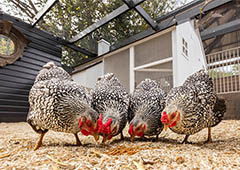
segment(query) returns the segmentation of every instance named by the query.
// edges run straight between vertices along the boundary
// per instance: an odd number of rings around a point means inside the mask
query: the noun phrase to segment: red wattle
[[[129,129],[128,132],[130,135],[133,135],[133,124],[131,124]]]
[[[82,129],[81,132],[83,135],[88,136],[90,133],[84,129]]]
[[[144,133],[142,132],[138,133],[137,132],[137,136],[142,137]]]
[[[168,116],[165,111],[164,113],[163,111],[163,114],[161,118],[162,123],[166,123],[170,120],[168,120]]]
[[[176,121],[175,121],[168,127],[172,127],[176,126]]]

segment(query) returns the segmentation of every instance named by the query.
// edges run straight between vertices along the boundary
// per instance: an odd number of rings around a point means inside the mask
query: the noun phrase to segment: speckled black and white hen
[[[173,88],[169,93],[166,100],[166,106],[163,111],[163,114],[161,120],[164,125],[164,129],[170,128],[174,132],[180,134],[185,134],[186,136],[183,142],[187,142],[188,136],[198,132],[205,128],[208,128],[208,138],[207,142],[211,142],[211,127],[213,127],[220,123],[223,118],[224,114],[226,110],[225,100],[219,99],[214,91],[212,79],[209,76],[206,71],[201,70],[187,78],[183,85],[178,87]]]
[[[36,78],[35,82],[30,91],[29,97],[29,101],[30,105],[29,112],[27,117],[27,121],[31,126],[37,133],[41,134],[39,140],[35,146],[35,150],[39,148],[42,144],[42,140],[47,131],[50,130],[61,132],[72,133],[74,134],[76,139],[77,145],[82,145],[77,135],[78,132],[82,131],[86,135],[90,134],[95,135],[93,129],[97,128],[97,120],[99,116],[97,112],[90,107],[90,95],[88,91],[85,87],[79,85],[74,82],[71,77],[65,70],[60,67],[56,66],[54,62],[48,62],[39,73]]]
[[[162,90],[160,86],[155,80],[146,79],[140,83],[136,88],[130,98],[129,111],[129,118],[130,124],[129,133],[131,136],[131,141],[133,141],[134,137],[137,136],[141,137],[145,135],[147,136],[151,136],[156,135],[157,139],[163,128],[163,126],[161,122],[161,114],[165,106],[165,102],[167,94]]]
[[[99,124],[100,128],[99,129],[99,133],[104,136],[103,137],[103,143],[107,140],[109,140],[114,136],[118,135],[119,133],[121,134],[121,138],[123,138],[122,130],[123,130],[126,125],[127,121],[128,108],[129,102],[129,95],[116,76],[112,73],[108,73],[108,74],[102,76],[98,78],[95,87],[92,92],[92,106],[99,114],[100,112]]]

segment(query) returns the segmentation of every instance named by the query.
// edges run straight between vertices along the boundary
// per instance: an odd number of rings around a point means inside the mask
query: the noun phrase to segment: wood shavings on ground
[[[75,140],[74,135],[70,134],[53,132],[48,132],[44,138],[42,147],[35,151],[33,149],[35,144],[38,139],[39,135],[34,132],[28,124],[23,122],[17,123],[0,123],[0,169],[8,170],[17,169],[46,169],[53,170],[74,169],[78,170],[87,169],[127,170],[138,169],[154,170],[163,169],[240,169],[240,120],[225,120],[212,129],[212,134],[213,142],[209,144],[203,144],[207,137],[207,129],[189,137],[189,141],[194,144],[180,144],[185,136],[176,134],[169,130],[165,133],[162,133],[158,141],[152,142],[151,139],[147,141],[136,138],[133,143],[129,141],[128,128],[124,129],[125,140],[121,141],[120,136],[112,138],[113,140],[103,145],[95,142],[93,137],[89,136],[84,136],[79,133],[79,137],[84,146],[75,146]]]
[[[132,155],[144,149],[142,148],[141,148],[138,146],[134,146],[128,147],[124,145],[119,145],[121,146],[117,146],[116,148],[111,149],[111,150],[106,152],[106,154],[110,155],[114,155],[116,156],[124,154],[131,155]]]
[[[135,161],[132,162],[136,165],[136,166],[138,170],[146,170],[142,162],[139,163]]]
[[[0,154],[0,158],[4,158],[10,156],[12,154],[8,153],[3,153],[5,154]]]
[[[70,166],[68,164],[60,162],[57,160],[48,155],[46,157],[53,161],[54,162],[60,165],[65,166]]]

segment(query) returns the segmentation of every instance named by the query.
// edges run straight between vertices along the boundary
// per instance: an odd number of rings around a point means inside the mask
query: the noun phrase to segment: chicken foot
[[[42,145],[42,141],[44,136],[47,132],[46,130],[44,133],[43,131],[40,135],[39,139],[34,148],[34,151],[41,147]]]

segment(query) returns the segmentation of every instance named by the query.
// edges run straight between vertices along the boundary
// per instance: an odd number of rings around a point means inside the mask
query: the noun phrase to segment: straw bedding
[[[179,144],[185,137],[174,133],[169,130],[165,133],[162,133],[158,141],[154,141],[154,138],[150,139],[138,139],[131,143],[125,127],[124,133],[126,137],[125,141],[120,141],[120,135],[104,145],[96,143],[92,137],[85,137],[79,133],[80,140],[85,145],[80,147],[74,146],[75,140],[73,134],[60,133],[49,131],[44,138],[43,145],[37,151],[33,151],[34,146],[39,136],[32,130],[28,124],[24,122],[16,123],[0,123],[0,169],[48,169],[52,170],[71,169],[112,169],[116,170],[135,169],[197,169],[240,169],[240,121],[234,120],[223,120],[218,126],[214,127],[212,131],[213,143],[207,144],[202,143],[207,139],[207,128],[194,135],[190,136],[189,140],[194,144]]]

